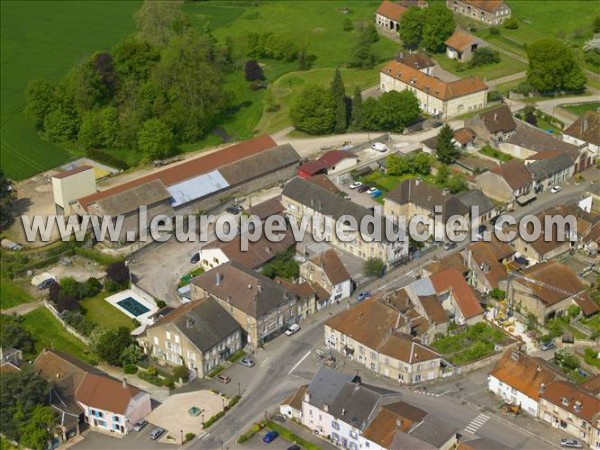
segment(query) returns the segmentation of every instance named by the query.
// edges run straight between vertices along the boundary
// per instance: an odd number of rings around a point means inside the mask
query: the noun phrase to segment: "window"
[[[333,441],[338,442],[339,440],[339,435],[336,433],[332,433],[332,437]]]
[[[178,345],[180,343],[180,339],[179,335],[175,335],[175,341]]]
[[[332,428],[335,430],[339,430],[340,428],[339,423],[335,421],[332,421]]]
[[[171,339],[171,334],[168,330],[166,333],[166,339],[169,340]]]
[[[112,422],[116,422],[119,423],[120,422],[120,418],[117,416],[113,416],[112,420],[114,421]]]
[[[154,336],[153,341],[154,341],[154,345],[159,345],[159,341],[158,337]]]

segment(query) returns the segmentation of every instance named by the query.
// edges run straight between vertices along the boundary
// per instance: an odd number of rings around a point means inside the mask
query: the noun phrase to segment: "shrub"
[[[162,300],[156,300],[155,302],[158,307],[160,308],[164,308],[166,306],[166,302]]]
[[[180,365],[176,367],[175,367],[173,371],[173,375],[176,381],[177,380],[181,379],[185,382],[188,381],[189,377],[189,369],[184,365]]]
[[[134,364],[128,364],[124,366],[124,373],[127,374],[136,374],[138,371],[138,367]]]
[[[489,34],[492,35],[498,35],[500,34],[500,30],[496,27],[491,27],[489,30]]]
[[[472,58],[468,65],[472,68],[492,64],[501,62],[500,54],[498,51],[491,49],[487,47],[480,47],[473,52]]]
[[[516,17],[511,17],[504,22],[503,26],[507,29],[514,30],[519,28],[518,19],[517,21]]]
[[[570,305],[568,308],[568,314],[570,317],[574,317],[578,315],[581,311],[581,309],[579,306],[575,305]]]
[[[234,397],[230,399],[228,407],[231,408],[237,404],[241,399],[241,396],[239,395],[235,395]]]
[[[87,157],[96,161],[102,163],[120,170],[126,170],[129,168],[128,164],[121,160],[103,151],[96,149],[87,149]]]
[[[250,81],[263,80],[264,78],[264,74],[262,69],[257,61],[253,59],[248,61],[245,65],[245,77],[246,81]]]
[[[505,98],[504,97],[499,91],[491,91],[489,92],[488,93],[488,102],[501,101]]]
[[[224,416],[224,411],[220,411],[220,412],[210,418],[203,424],[203,428],[206,429],[208,428],[218,420]]]
[[[185,442],[187,442],[192,440],[197,436],[193,433],[189,432],[185,434]]]

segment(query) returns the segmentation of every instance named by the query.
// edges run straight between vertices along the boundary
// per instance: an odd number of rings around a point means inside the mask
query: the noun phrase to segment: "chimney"
[[[252,284],[248,284],[248,289],[252,289]]]
[[[257,290],[258,292],[262,292],[263,288],[262,285],[258,284],[260,285],[257,285]]]
[[[186,320],[186,324],[187,328],[191,328],[194,324],[194,320],[191,318],[187,318]]]
[[[582,133],[585,133],[587,130],[589,126],[589,117],[588,115],[584,115],[582,122]]]
[[[494,121],[497,121],[498,117],[498,114],[496,113],[494,113]]]
[[[518,361],[520,357],[519,351],[517,349],[513,349],[511,355],[511,359],[515,361]]]
[[[223,278],[223,275],[219,272],[217,272],[216,275],[216,285],[219,286],[220,286]]]
[[[124,376],[122,379],[122,387],[123,389],[127,389],[127,380]]]
[[[561,400],[562,405],[567,406],[568,406],[569,403],[567,398],[566,397],[562,397]]]
[[[574,407],[575,412],[581,412],[582,406],[581,402],[580,401],[576,401]]]
[[[342,416],[344,416],[346,411],[346,409],[344,408],[342,408],[341,413]]]
[[[538,364],[536,368],[536,372],[541,372],[542,368],[541,369],[541,365]]]
[[[266,246],[265,251],[266,249],[266,252],[270,254],[271,252],[272,254],[272,248],[270,246]]]
[[[396,419],[396,426],[397,428],[401,428],[402,426],[402,420],[400,419]]]
[[[541,383],[540,386],[539,393],[542,394],[545,392],[545,383]]]
[[[323,411],[327,412],[329,411],[329,407],[327,403],[324,403],[323,406]]]

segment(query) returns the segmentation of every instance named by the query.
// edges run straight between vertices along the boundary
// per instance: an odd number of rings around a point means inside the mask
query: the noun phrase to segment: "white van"
[[[371,148],[375,150],[383,153],[387,151],[388,149],[386,145],[382,143],[376,142],[371,145]]]

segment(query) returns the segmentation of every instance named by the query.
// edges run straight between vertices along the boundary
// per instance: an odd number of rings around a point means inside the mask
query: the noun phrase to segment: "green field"
[[[125,327],[131,330],[134,329],[134,324],[132,319],[120,311],[109,303],[105,301],[105,298],[111,295],[110,293],[102,292],[97,296],[92,298],[87,298],[81,301],[81,306],[84,311],[84,315],[86,319],[99,325],[105,328],[112,328]]]
[[[75,1],[68,2],[58,1],[3,1],[1,24],[1,77],[2,81],[1,96],[1,165],[11,178],[22,179],[62,163],[73,157],[73,152],[40,139],[37,134],[32,123],[24,116],[24,90],[29,80],[40,76],[55,80],[63,76],[73,64],[95,50],[106,49],[134,30],[133,14],[142,3],[138,1],[111,1],[97,2]]]
[[[64,330],[62,325],[44,306],[24,315],[24,326],[32,335],[34,339],[36,353],[38,353],[44,348],[50,348],[65,352],[84,359],[88,356],[89,352],[87,345],[74,336]]]
[[[27,303],[33,301],[31,295],[20,285],[16,282],[12,281],[0,276],[0,309],[8,309],[23,303]]]
[[[579,116],[583,114],[588,111],[596,111],[600,109],[600,102],[588,102],[590,103],[585,103],[573,105],[562,105],[561,107]]]
[[[501,54],[501,62],[484,66],[462,70],[457,70],[460,64],[446,56],[446,54],[434,54],[433,57],[440,65],[444,70],[462,78],[473,76],[478,76],[486,81],[493,80],[527,70],[527,65],[505,55]]]

